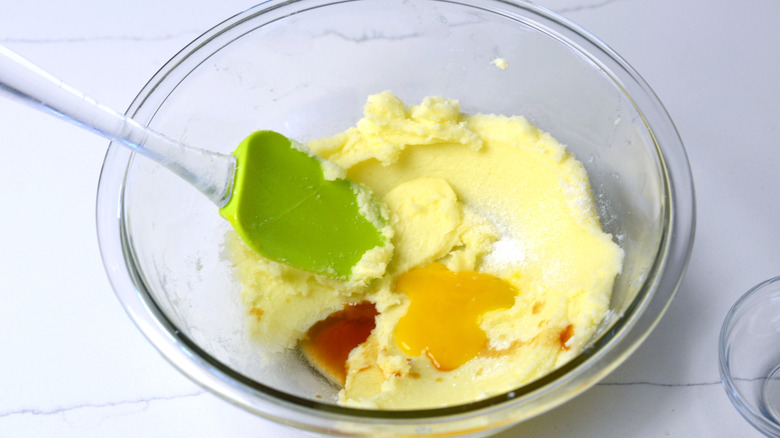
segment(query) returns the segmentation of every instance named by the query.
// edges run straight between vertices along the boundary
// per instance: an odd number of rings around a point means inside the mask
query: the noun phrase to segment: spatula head
[[[369,250],[388,245],[388,238],[382,231],[387,225],[387,215],[382,204],[366,187],[344,178],[333,179],[332,171],[322,172],[335,164],[326,163],[308,152],[306,148],[273,131],[257,131],[249,136],[238,146],[233,155],[237,158],[235,181],[229,202],[220,209],[220,214],[227,219],[245,242],[253,249],[267,258],[312,272],[343,280],[351,279],[353,268]]]

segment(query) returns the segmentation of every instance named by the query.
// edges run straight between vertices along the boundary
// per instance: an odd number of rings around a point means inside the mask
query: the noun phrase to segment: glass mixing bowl
[[[99,185],[97,205],[98,235],[105,265],[116,294],[137,326],[164,357],[189,377],[231,403],[275,421],[316,432],[358,436],[487,434],[549,410],[589,388],[626,359],[657,324],[681,282],[693,240],[694,200],[691,176],[682,143],[665,109],[636,72],[609,48],[577,26],[533,4],[496,0],[378,0],[364,1],[305,0],[264,3],[223,22],[184,48],[152,78],[128,109],[129,115],[172,137],[198,147],[230,153],[248,132],[268,128],[302,141],[338,133],[357,122],[366,96],[388,89],[410,104],[432,94],[461,100],[463,112],[521,115],[562,141],[587,167],[603,226],[625,250],[624,267],[615,284],[609,316],[581,355],[543,378],[486,399],[446,408],[400,411],[363,410],[338,406],[332,401],[336,390],[309,368],[296,352],[267,356],[247,336],[238,285],[222,252],[227,225],[209,201],[174,175],[119,145],[110,144]],[[509,62],[505,71],[492,62],[499,57]]]
[[[723,322],[719,340],[719,360],[721,380],[729,398],[742,416],[752,425],[768,437],[780,437],[780,276],[759,283],[742,296],[732,307]]]

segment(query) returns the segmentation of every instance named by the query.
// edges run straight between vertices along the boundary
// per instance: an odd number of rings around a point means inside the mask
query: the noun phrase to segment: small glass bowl
[[[720,335],[719,348],[720,372],[723,385],[730,399],[741,415],[757,429],[766,435],[772,437],[780,437],[780,275],[755,286],[739,299],[729,311],[724,321]]]

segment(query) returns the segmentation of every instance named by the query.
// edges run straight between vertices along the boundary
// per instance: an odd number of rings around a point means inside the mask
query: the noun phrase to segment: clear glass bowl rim
[[[577,25],[537,5],[520,1],[478,0],[461,4],[507,15],[520,10],[529,14],[546,27],[537,29],[546,32],[553,31],[610,75],[630,97],[656,141],[656,149],[664,175],[665,207],[664,232],[656,260],[637,297],[623,317],[588,350],[547,376],[515,390],[472,403],[444,408],[400,411],[369,410],[343,407],[292,396],[256,382],[225,366],[201,349],[170,321],[144,286],[143,277],[134,265],[123,220],[123,194],[125,173],[133,154],[123,146],[111,143],[106,155],[98,189],[96,217],[99,243],[105,268],[114,290],[128,314],[141,331],[166,359],[195,382],[225,399],[250,411],[275,420],[315,429],[319,423],[301,424],[300,413],[325,419],[388,424],[412,423],[417,420],[448,422],[536,403],[537,407],[527,418],[561,404],[598,382],[627,358],[642,342],[657,324],[671,302],[682,280],[693,245],[695,224],[695,203],[692,177],[683,144],[669,115],[652,90],[631,66],[604,43]],[[133,117],[148,95],[194,52],[221,35],[245,22],[270,11],[297,5],[303,10],[330,4],[364,0],[312,0],[300,1],[265,2],[229,18],[203,34],[181,50],[152,77],[130,105],[127,114]],[[449,3],[462,2],[442,0]]]

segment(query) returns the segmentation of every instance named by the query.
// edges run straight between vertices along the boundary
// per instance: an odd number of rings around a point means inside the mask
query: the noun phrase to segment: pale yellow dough
[[[252,331],[265,348],[276,350],[294,347],[310,326],[349,303],[369,299],[378,309],[377,326],[367,341],[349,354],[347,381],[338,398],[340,404],[385,409],[407,409],[461,404],[505,392],[544,375],[580,353],[607,312],[614,279],[622,266],[623,250],[600,228],[584,167],[559,142],[521,117],[461,114],[459,102],[435,97],[425,98],[420,105],[407,107],[389,91],[368,97],[364,118],[342,134],[308,143],[314,153],[345,168],[349,178],[369,186],[388,206],[394,231],[394,254],[384,276],[365,286],[336,282],[262,259],[235,238],[228,239],[228,248],[236,267]],[[518,291],[514,306],[507,310],[488,312],[480,323],[490,342],[481,354],[453,371],[438,371],[426,356],[408,357],[400,351],[394,339],[394,326],[407,309],[408,298],[394,289],[396,277],[412,268],[425,266],[439,260],[454,271],[475,270],[496,275],[509,281]],[[572,335],[563,346],[560,335],[571,324]]]

